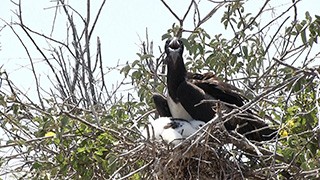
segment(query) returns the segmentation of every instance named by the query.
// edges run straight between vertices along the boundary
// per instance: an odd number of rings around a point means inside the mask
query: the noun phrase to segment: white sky
[[[116,65],[119,59],[122,65],[127,61],[131,62],[139,57],[135,54],[139,51],[140,38],[145,41],[145,32],[147,26],[149,34],[149,40],[154,40],[154,50],[156,57],[159,53],[158,46],[163,47],[164,42],[161,41],[161,36],[177,21],[162,3],[158,0],[107,0],[93,36],[91,46],[93,50],[96,49],[96,37],[99,36],[101,40],[104,66],[112,67]],[[7,71],[15,84],[23,90],[30,90],[31,96],[34,89],[35,82],[31,71],[28,57],[24,49],[21,45],[17,38],[8,27],[7,27],[0,32],[0,41],[1,45],[0,58],[0,66],[5,65],[2,69]],[[56,3],[48,0],[22,0],[22,4],[24,23],[34,30],[49,35],[51,31],[54,12]],[[226,32],[223,26],[220,22],[224,8],[221,8],[210,21],[206,22],[203,27],[211,36]],[[18,21],[13,12],[17,9],[9,0],[3,0],[0,9],[0,17],[8,23]],[[307,9],[313,18],[318,9],[319,0],[304,0],[298,4],[300,18],[304,18],[304,13]],[[66,25],[64,16],[58,15],[57,24],[56,22],[53,37],[64,41],[66,34]],[[186,0],[167,0],[172,8],[181,18],[190,3]],[[246,12],[256,13],[263,4],[265,0],[251,0],[246,5]],[[274,16],[278,15],[293,1],[289,0],[271,1],[278,9],[274,12]],[[203,18],[216,4],[202,0],[199,7],[201,15]],[[85,12],[86,4],[86,0],[68,0],[74,9],[80,12]],[[29,40],[24,39],[31,52],[31,57],[35,60],[41,62],[42,57],[35,49]],[[41,80],[46,79],[46,75],[49,74],[49,70],[43,69],[39,62],[37,73],[41,74]],[[192,13],[190,13],[185,24],[184,28],[189,29],[193,29]],[[117,72],[106,77],[109,81],[109,85],[121,77]],[[102,0],[96,0],[91,3],[92,12],[96,12]],[[40,40],[38,42],[43,49],[48,48],[46,41]],[[15,28],[20,35],[24,37],[23,33],[16,25]],[[95,13],[92,13],[91,18],[92,23]],[[5,23],[0,20],[0,28]],[[262,17],[268,20],[273,17],[268,17]],[[79,22],[76,26],[83,26]],[[65,14],[61,12],[58,14]]]

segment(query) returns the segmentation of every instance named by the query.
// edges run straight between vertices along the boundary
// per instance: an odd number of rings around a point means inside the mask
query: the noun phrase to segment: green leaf
[[[305,29],[301,32],[301,36],[303,44],[306,44],[306,34]]]
[[[181,42],[182,41],[184,46],[185,46],[187,50],[190,50],[191,45],[190,44],[188,40],[184,38],[181,38]]]
[[[320,24],[320,16],[316,15],[315,14],[316,19],[315,22],[319,24]]]
[[[291,148],[288,148],[284,150],[283,155],[286,161],[291,161],[295,153],[295,150]]]
[[[69,120],[69,118],[67,116],[63,116],[61,119],[61,123],[62,127],[64,127],[68,124]]]
[[[295,27],[298,32],[302,29],[302,26],[300,24],[296,24],[296,26]]]
[[[37,162],[36,162],[31,166],[36,169],[37,169],[42,167],[43,165]]]
[[[131,69],[130,64],[129,66],[128,61],[125,66],[120,70],[120,73],[124,73],[124,74],[126,78],[128,74]]]
[[[242,21],[239,21],[237,25],[237,27],[239,30],[242,24]]]
[[[248,50],[246,46],[242,46],[243,54],[244,52],[244,57],[247,58],[248,56]]]
[[[142,61],[138,60],[135,60],[132,64],[131,66],[134,67]]]
[[[55,145],[56,143],[57,145],[60,144],[61,140],[60,142],[60,139],[56,138],[54,138]]]
[[[232,58],[230,62],[230,65],[233,66],[235,65],[237,61],[237,57],[235,56],[230,57]]]
[[[7,102],[5,101],[5,97],[1,95],[0,96],[0,105],[4,106],[5,108],[7,104]]]
[[[301,168],[304,170],[308,170],[307,163],[308,162],[305,162],[301,164]]]
[[[227,29],[228,25],[228,21],[224,21],[224,24],[223,22],[225,29]]]
[[[309,12],[307,11],[306,10],[305,15],[306,19],[310,22],[312,21],[312,17],[311,17]]]
[[[198,44],[197,47],[199,51],[199,52],[202,56],[204,52],[203,46],[202,48],[201,44]]]
[[[103,154],[103,152],[101,151],[96,151],[95,154],[99,156],[102,156]]]
[[[298,144],[298,138],[295,136],[291,136],[288,141],[289,146],[292,148],[296,148]]]
[[[63,175],[66,176],[67,172],[68,168],[67,170],[68,165],[64,164],[63,163],[60,167],[61,170]]]
[[[12,105],[12,106],[14,114],[17,115],[18,115],[19,105],[15,104]]]
[[[95,154],[99,156],[102,156],[104,152],[108,152],[108,150],[102,147],[101,148],[99,147],[98,151],[95,151]]]
[[[146,54],[144,55],[143,55],[139,58],[142,60],[154,57],[152,54]]]
[[[61,153],[57,155],[56,158],[59,162],[63,162],[64,160],[63,153],[62,155]]]
[[[86,147],[81,147],[77,149],[77,153],[78,152],[80,153],[86,151]]]
[[[162,36],[162,40],[163,40],[173,37],[169,34],[171,33],[167,33],[163,35]]]

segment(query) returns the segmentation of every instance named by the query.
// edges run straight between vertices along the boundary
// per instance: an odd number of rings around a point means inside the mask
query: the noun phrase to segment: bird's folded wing
[[[212,103],[202,103],[201,101],[205,99],[206,99],[206,95],[204,91],[204,90],[193,84],[189,82],[185,81],[179,85],[179,86],[177,90],[177,95],[179,100],[181,104],[187,112],[191,115],[193,119],[200,119],[206,122],[207,122],[213,118],[214,114],[214,112],[211,107]]]

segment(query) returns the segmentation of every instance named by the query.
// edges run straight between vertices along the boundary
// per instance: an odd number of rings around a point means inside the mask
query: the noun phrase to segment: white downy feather
[[[162,139],[169,143],[173,143],[175,145],[179,144],[182,140],[186,138],[195,132],[202,126],[206,123],[205,122],[196,120],[184,121],[186,120],[176,119],[172,119],[168,117],[161,117],[153,121],[148,125],[150,139],[151,138],[153,137],[153,134],[156,139]],[[146,127],[142,133],[142,134],[146,139],[148,135],[147,131]],[[166,128],[164,127],[170,124],[174,123],[176,127],[168,127]]]

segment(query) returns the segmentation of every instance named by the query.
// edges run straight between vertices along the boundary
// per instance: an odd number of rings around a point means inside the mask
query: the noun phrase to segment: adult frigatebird
[[[160,116],[179,118],[187,120],[200,120],[206,122],[210,121],[214,117],[215,112],[211,107],[216,104],[212,102],[203,102],[203,100],[218,100],[222,101],[222,108],[224,112],[229,112],[234,108],[233,105],[240,107],[244,104],[244,99],[237,88],[227,83],[220,81],[211,73],[200,74],[187,72],[183,60],[183,54],[184,46],[181,40],[175,37],[167,40],[165,46],[165,51],[167,56],[165,60],[167,65],[167,80],[168,96],[167,98],[159,94],[154,94],[153,98]],[[248,109],[247,114],[241,118],[234,118],[228,121],[224,124],[227,130],[233,130],[238,126],[237,132],[245,135],[249,139],[259,141],[271,140],[275,135],[276,130],[268,128],[266,123],[258,118],[254,118],[251,111]]]

